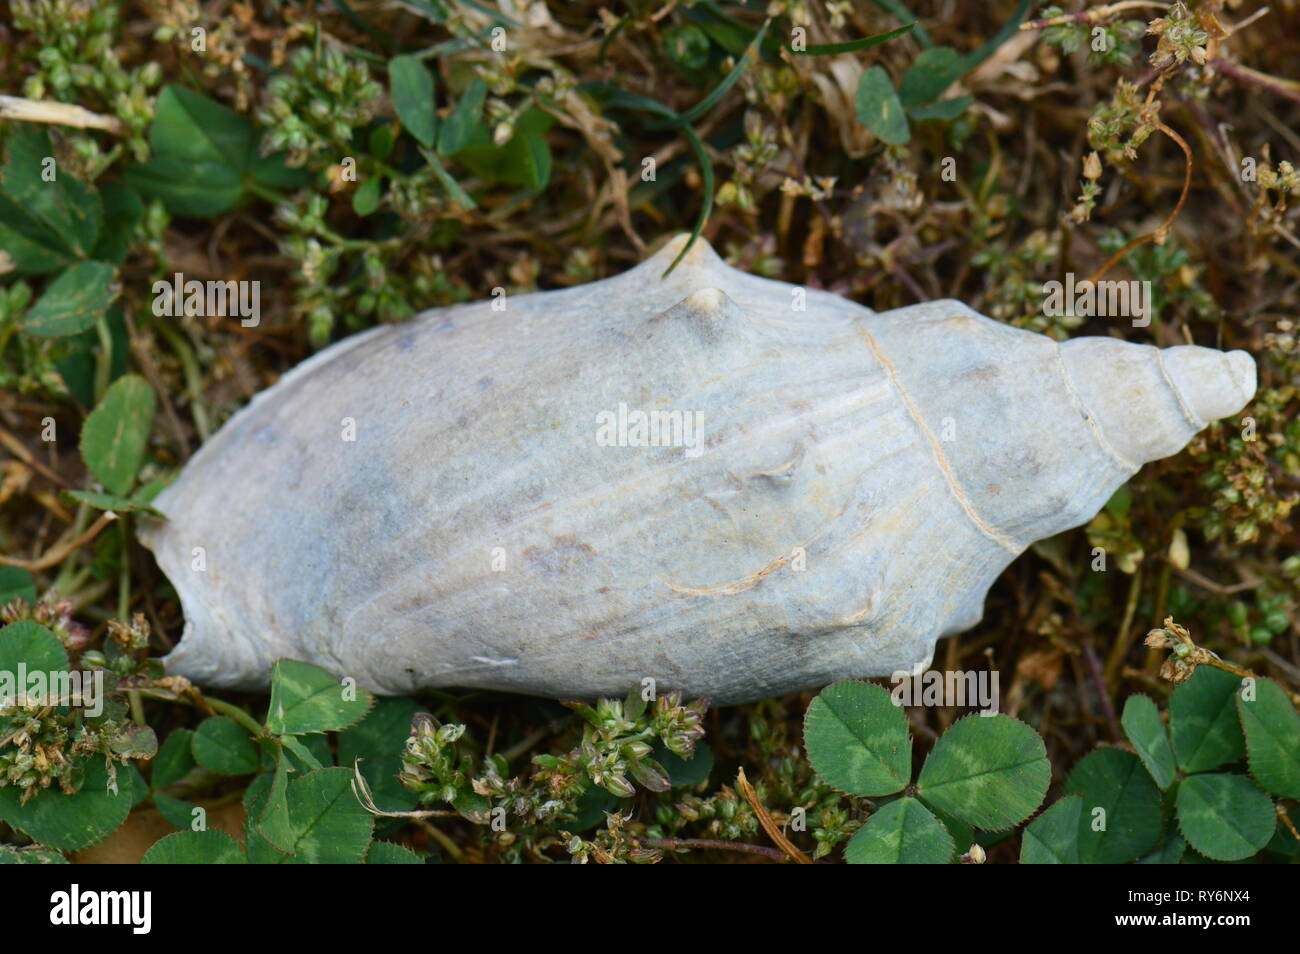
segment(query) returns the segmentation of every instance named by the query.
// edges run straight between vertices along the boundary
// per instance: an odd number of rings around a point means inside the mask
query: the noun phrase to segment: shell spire
[[[1246,351],[1236,350],[1227,352],[1191,345],[1167,348],[1160,354],[1179,394],[1190,411],[1206,423],[1238,413],[1253,398],[1256,388],[1256,371],[1254,359]]]
[[[1162,349],[1102,337],[1071,339],[1061,345],[1062,360],[1069,380],[1085,406],[1094,414],[1102,438],[1133,467],[1177,453],[1207,423],[1239,412],[1253,397],[1256,385],[1255,362],[1243,351],[1224,352],[1191,344]]]

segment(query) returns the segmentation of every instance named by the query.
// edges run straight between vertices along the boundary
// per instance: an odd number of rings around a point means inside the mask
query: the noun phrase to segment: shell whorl
[[[1161,356],[1173,386],[1182,399],[1182,403],[1200,425],[1237,413],[1253,398],[1256,387],[1256,371],[1254,359],[1242,350],[1227,352],[1190,345],[1165,348]]]
[[[1255,394],[1255,367],[1253,359],[1243,351],[1224,352],[1187,344],[1164,349],[1099,337],[1071,339],[1059,347],[1068,382],[1080,396],[1083,405],[1090,410],[1106,443],[1135,470],[1142,464],[1178,453],[1195,433],[1214,420],[1239,412]]]

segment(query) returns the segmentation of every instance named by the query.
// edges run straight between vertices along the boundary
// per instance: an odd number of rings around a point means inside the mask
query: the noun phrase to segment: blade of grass
[[[653,113],[657,115],[666,117],[673,121],[680,117],[675,111],[654,99],[615,88],[610,91],[604,102],[607,108],[620,108]]]
[[[334,6],[356,27],[389,50],[393,49],[394,45],[391,37],[371,24],[363,17],[354,11],[345,0],[333,0]]]
[[[475,200],[465,191],[446,169],[433,151],[420,147],[419,151],[450,195],[453,200],[464,209],[471,210],[477,207]]]
[[[796,55],[831,55],[870,48],[882,44],[905,34],[917,27],[917,23],[913,22],[905,26],[889,32],[842,43],[813,45],[801,51],[789,50]]]
[[[524,24],[492,7],[472,0],[460,0],[463,4],[494,20],[520,29],[524,29]],[[426,8],[433,9],[427,4],[420,4]]]
[[[630,20],[630,16],[625,14],[606,35],[603,39],[598,50],[597,62],[602,65],[604,64],[609,44],[614,40],[627,24]]]
[[[678,128],[688,142],[699,161],[703,183],[704,200],[689,239],[661,277],[665,277],[672,272],[689,251],[701,233],[712,207],[715,191],[715,180],[713,166],[702,141],[692,126],[678,123],[683,117],[665,105],[647,97],[615,89],[606,101],[606,107],[621,108],[649,112],[666,117],[669,121],[658,126]]]
[[[1016,10],[1005,25],[991,39],[965,57],[964,72],[969,72],[990,56],[1006,41],[1019,30],[1019,26],[1029,12],[1030,0],[1020,0]]]
[[[889,13],[901,22],[916,21],[917,17],[905,5],[897,0],[873,0],[876,6]],[[927,48],[932,46],[933,42],[927,31],[917,22],[915,32],[915,38],[920,46]]]
[[[669,121],[649,125],[649,129],[675,128],[692,124],[716,105],[739,80],[745,67],[757,54],[757,50],[771,23],[770,19],[765,22],[728,75],[706,96],[694,106]]]
[[[715,184],[713,167],[702,142],[692,126],[683,126],[681,129],[699,160],[703,182],[704,200],[688,241],[660,278],[666,277],[686,255],[700,235],[711,211],[714,198]]]

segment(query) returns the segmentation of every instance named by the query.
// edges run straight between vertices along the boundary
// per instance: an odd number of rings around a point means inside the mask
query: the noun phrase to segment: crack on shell
[[[1098,423],[1097,416],[1087,404],[1075,386],[1058,344],[1055,350],[1055,356],[1062,380],[1073,404],[1087,424],[1101,450],[1124,470],[1130,472],[1136,472],[1140,466],[1129,461],[1112,446]]]
[[[1188,405],[1181,391],[1171,376],[1165,363],[1162,351],[1155,348],[1156,365],[1164,381],[1174,396],[1178,405],[1186,420],[1194,431],[1199,431],[1205,427],[1207,422],[1202,420]]]
[[[859,322],[856,328],[876,359],[885,371],[908,411],[910,417],[930,445],[935,459],[945,479],[945,483],[962,509],[979,530],[1013,555],[1018,555],[1022,550],[1014,542],[982,519],[976,511],[954,474],[938,440],[929,427],[915,403],[904,387],[894,367],[863,323]]]
[[[771,468],[746,472],[736,476],[743,481],[762,479],[779,486],[789,484],[805,458],[806,452],[806,446],[800,441],[796,446],[794,453],[785,461]]]
[[[731,582],[709,586],[693,586],[664,581],[664,585],[670,590],[681,597],[703,597],[736,595],[753,588],[764,579],[790,563],[794,550],[798,549],[806,552],[812,543],[823,536],[826,532],[845,512],[848,506],[846,502],[814,534],[787,550],[786,555],[775,558],[750,575]]]

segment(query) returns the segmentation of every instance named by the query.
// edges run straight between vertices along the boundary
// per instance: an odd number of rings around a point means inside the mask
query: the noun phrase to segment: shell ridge
[[[735,595],[755,587],[766,577],[787,565],[790,559],[786,556],[780,556],[770,561],[752,574],[739,580],[710,586],[694,587],[665,581],[664,585],[675,594],[682,597],[703,597]]]
[[[930,445],[935,459],[951,492],[961,508],[980,531],[1010,553],[1018,556],[1023,548],[1017,546],[1015,542],[987,523],[976,511],[952,470],[937,439],[925,421],[919,409],[905,389],[894,367],[870,333],[863,325],[859,324],[858,330],[876,359],[888,375],[914,423]]]
[[[663,584],[678,597],[703,597],[735,595],[755,587],[766,577],[788,565],[791,560],[788,550],[785,555],[776,557],[746,577],[726,583],[697,587],[664,581]],[[822,537],[828,529],[847,509],[847,502],[831,517],[809,537],[797,544],[797,548],[806,549],[816,540]]]
[[[1166,367],[1161,349],[1155,348],[1156,365],[1163,379],[1173,394],[1178,405],[1186,420],[1196,433],[1208,425],[1187,404],[1183,394],[1174,381]]]
[[[1075,386],[1063,357],[1059,344],[1055,350],[1055,358],[1072,404],[1082,413],[1099,447],[1126,472],[1135,473],[1142,465],[1128,461],[1108,440],[1098,423],[1096,414],[1087,404]]]
[[[1226,367],[1229,376],[1237,390],[1246,395],[1254,395],[1256,388],[1254,383],[1255,377],[1253,373],[1250,377],[1250,385],[1247,387],[1247,380],[1243,377],[1239,377],[1231,359],[1231,352],[1224,355],[1223,362]]]
[[[379,325],[336,342],[316,353],[286,372],[271,386],[255,394],[220,426],[212,439],[205,442],[186,463],[186,471],[193,465],[201,465],[203,461],[218,457],[230,441],[240,433],[239,428],[256,418],[256,410],[274,404],[275,399],[293,390],[310,372],[326,365],[351,351],[357,346],[379,336],[392,325]],[[140,522],[139,538],[148,549],[153,550],[155,536],[165,524],[161,521],[147,519]],[[177,489],[183,475],[179,476],[166,486],[153,504],[166,515],[173,488]]]

